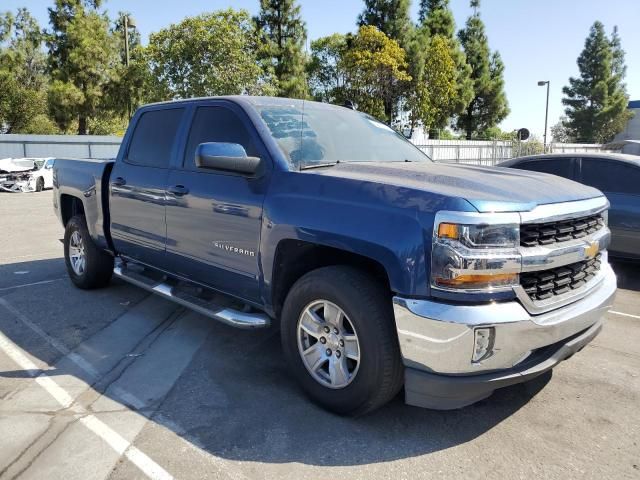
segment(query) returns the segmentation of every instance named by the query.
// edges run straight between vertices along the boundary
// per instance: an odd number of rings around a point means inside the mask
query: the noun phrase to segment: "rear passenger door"
[[[260,290],[259,246],[263,203],[271,169],[270,159],[254,127],[241,108],[228,102],[213,101],[206,103],[199,103],[193,110],[181,163],[170,172],[167,190],[167,251],[171,271],[221,291],[250,301],[259,302]],[[249,156],[261,157],[266,165],[266,173],[256,178],[238,173],[196,168],[195,163],[195,152],[198,145],[207,142],[226,142],[241,144]]]
[[[625,162],[602,158],[595,158],[583,157],[580,161],[581,182],[585,184],[599,189],[606,195],[611,205],[609,212],[609,226],[612,232],[611,251],[623,256],[636,257],[640,256],[640,167]]]
[[[163,269],[166,261],[165,254],[166,228],[165,218],[166,202],[165,192],[171,161],[176,154],[178,132],[186,108],[169,105],[143,111],[134,122],[134,129],[123,152],[116,161],[110,177],[110,230],[115,248],[119,253],[141,262]]]

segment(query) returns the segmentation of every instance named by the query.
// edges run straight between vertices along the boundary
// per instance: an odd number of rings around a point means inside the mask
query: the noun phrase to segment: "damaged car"
[[[53,172],[54,158],[6,158],[0,160],[0,191],[17,192],[38,192],[53,187]]]

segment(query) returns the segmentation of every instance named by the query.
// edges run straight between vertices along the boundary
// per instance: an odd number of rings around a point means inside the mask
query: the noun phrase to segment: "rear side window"
[[[184,110],[184,108],[174,108],[148,111],[142,114],[136,125],[128,151],[127,161],[134,164],[153,167],[168,168],[170,163],[172,149]]]
[[[516,168],[534,171],[556,175],[573,180],[573,158],[559,158],[557,159],[541,159],[526,161],[520,163],[516,165]]]
[[[202,143],[211,142],[219,142],[236,143],[243,146],[248,156],[259,156],[257,150],[249,132],[240,119],[234,112],[227,108],[223,107],[211,106],[213,107],[199,107],[196,111],[191,127],[185,152],[184,167],[190,169],[195,168],[195,152],[198,145]]]
[[[640,195],[640,168],[620,162],[603,159],[591,158],[582,158],[581,163],[581,167],[582,183],[599,189],[604,192]]]

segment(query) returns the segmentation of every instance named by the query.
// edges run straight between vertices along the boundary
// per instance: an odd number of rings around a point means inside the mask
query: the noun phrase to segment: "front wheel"
[[[330,266],[307,273],[293,285],[287,297],[282,311],[281,334],[284,353],[293,374],[311,399],[325,408],[339,414],[360,415],[370,412],[386,403],[396,395],[403,383],[403,370],[394,322],[390,294],[380,285],[363,272],[354,268],[345,266]]]
[[[36,192],[40,192],[44,190],[44,180],[42,177],[38,177],[38,178],[36,181],[36,183],[35,188]]]
[[[113,257],[95,245],[88,230],[85,218],[80,214],[70,219],[65,228],[64,245],[65,262],[69,276],[76,286],[83,289],[92,289],[106,286],[109,282],[113,273],[114,261]]]

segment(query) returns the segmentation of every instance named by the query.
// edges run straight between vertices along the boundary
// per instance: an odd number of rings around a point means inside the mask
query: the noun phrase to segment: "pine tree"
[[[304,50],[307,34],[305,22],[301,18],[300,7],[295,0],[260,0],[260,11],[255,21],[259,37],[259,57],[262,62],[266,72],[273,71],[278,83],[278,96],[284,97],[303,98],[308,97],[308,90],[305,67],[306,61]]]
[[[116,65],[119,61],[116,41],[109,29],[109,20],[106,14],[98,11],[101,4],[101,0],[56,0],[53,8],[49,8],[51,31],[47,32],[49,52],[49,68],[52,81],[48,92],[50,112],[60,129],[65,131],[77,120],[78,134],[88,134],[90,118],[97,116],[102,106],[104,90]]]
[[[473,83],[471,79],[471,68],[468,63],[459,41],[455,34],[455,21],[449,5],[449,0],[421,0],[419,12],[419,30],[423,31],[423,38],[432,38],[438,35],[445,40],[448,48],[449,54],[455,65],[454,78],[456,89],[455,95],[452,102],[447,103],[449,110],[431,126],[435,129],[440,130],[445,128],[450,118],[462,113],[468,105],[473,97]],[[422,51],[426,51],[425,47],[421,46]]]
[[[473,83],[473,97],[463,113],[457,119],[457,129],[464,131],[467,139],[480,135],[485,131],[501,122],[509,113],[508,103],[504,91],[504,82],[503,77],[504,65],[498,53],[491,54],[483,23],[479,13],[480,0],[471,0],[471,6],[475,11],[467,21],[465,28],[459,32],[459,37],[471,69],[471,79]]]
[[[587,143],[605,143],[611,140],[618,132],[622,131],[632,114],[627,110],[628,98],[624,81],[626,69],[624,62],[624,54],[617,28],[613,32],[611,40],[608,39],[602,23],[597,20],[591,28],[583,50],[577,61],[580,73],[580,78],[570,77],[568,86],[563,87],[565,97],[562,101],[566,108],[565,112],[567,117],[566,124],[567,128],[576,141]]]
[[[409,11],[410,7],[410,0],[365,0],[365,8],[358,18],[358,25],[361,26],[371,25],[376,27],[388,37],[397,41],[404,49],[412,34],[413,25],[410,19]]]

